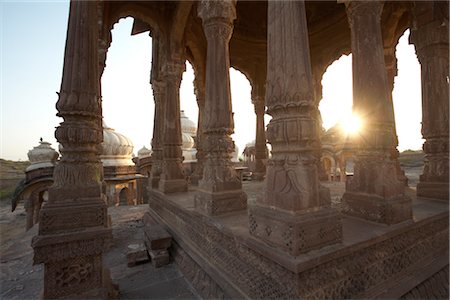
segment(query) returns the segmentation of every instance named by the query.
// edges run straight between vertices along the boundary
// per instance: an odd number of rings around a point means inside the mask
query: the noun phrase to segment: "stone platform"
[[[213,217],[205,215],[195,210],[194,199],[196,188],[191,186],[188,192],[165,195],[157,191],[150,191],[150,212],[157,221],[165,226],[174,238],[172,254],[187,279],[191,281],[203,298],[221,297],[262,299],[277,298],[319,298],[395,298],[434,295],[434,298],[448,298],[448,203],[413,198],[413,220],[390,226],[362,220],[347,216],[343,216],[343,242],[301,255],[294,257],[278,250],[250,236],[248,228],[248,216],[246,210]],[[242,184],[250,205],[263,190],[263,183],[252,182]],[[333,202],[336,209],[341,206],[335,198]]]

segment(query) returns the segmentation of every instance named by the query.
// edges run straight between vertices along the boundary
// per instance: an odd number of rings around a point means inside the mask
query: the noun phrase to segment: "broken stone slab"
[[[146,225],[144,229],[145,239],[145,244],[148,250],[163,250],[168,249],[171,245],[172,236],[159,224],[153,224],[151,225]]]
[[[128,267],[132,267],[138,264],[146,263],[150,261],[150,257],[149,256],[146,248],[144,244],[132,244],[128,246],[129,249],[127,253],[127,265]]]
[[[148,252],[151,258],[151,262],[154,267],[157,268],[169,264],[169,254],[167,250],[163,250],[159,249],[161,250],[149,250]]]

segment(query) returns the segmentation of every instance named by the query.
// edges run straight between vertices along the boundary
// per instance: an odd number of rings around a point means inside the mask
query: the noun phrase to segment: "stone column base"
[[[273,208],[266,207],[259,205],[253,205],[249,207],[249,230],[252,235],[294,256],[330,245],[342,242],[342,225],[340,213],[334,209],[328,207],[316,208],[318,210],[299,213],[292,213]]]
[[[150,179],[150,188],[154,189],[158,189],[159,188],[159,184],[160,178],[159,176],[152,176]]]
[[[417,185],[417,196],[420,197],[428,198],[432,199],[449,201],[449,185],[448,183],[440,182],[419,182]]]
[[[106,248],[112,237],[111,228],[89,228],[83,231],[59,233],[43,235],[39,235],[33,238],[32,245],[34,249],[34,264],[40,263],[44,263],[44,298],[59,298],[69,296],[73,298],[87,299],[89,295],[95,295],[99,299],[117,298],[117,287],[112,284],[109,271],[103,268],[102,257],[102,253]]]
[[[409,220],[412,218],[411,199],[406,196],[400,196],[393,199],[385,199],[379,196],[353,192],[345,192],[342,199],[343,211],[346,214],[367,220],[390,225]]]
[[[265,179],[265,175],[267,175],[263,172],[253,172],[252,176],[252,180],[253,179],[256,181],[263,181]]]
[[[201,178],[199,175],[194,173],[195,174],[191,175],[190,180],[190,184],[196,186],[198,186],[199,182]]]
[[[208,192],[200,189],[195,197],[195,208],[200,211],[208,215],[218,215],[224,213],[235,211],[244,210],[247,208],[247,195],[240,189],[236,190],[219,192]]]
[[[185,179],[172,179],[168,180],[162,179],[159,182],[159,190],[165,193],[186,192],[188,189],[187,183]]]

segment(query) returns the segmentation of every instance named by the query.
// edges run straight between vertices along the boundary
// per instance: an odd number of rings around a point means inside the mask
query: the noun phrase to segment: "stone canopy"
[[[194,273],[193,279],[202,277],[207,287],[201,286],[204,298],[290,298],[408,298],[414,295],[448,297],[448,258],[448,119],[448,41],[448,1],[266,1],[204,0],[200,1],[71,1],[61,89],[56,107],[63,120],[54,135],[64,147],[60,161],[54,171],[54,183],[50,189],[48,202],[40,212],[39,233],[34,239],[35,263],[44,263],[44,298],[113,298],[116,294],[102,258],[112,238],[102,186],[103,178],[99,149],[103,139],[100,81],[111,42],[111,29],[122,17],[134,16],[133,35],[148,31],[152,38],[152,61],[150,81],[155,105],[152,144],[152,164],[148,181],[149,214],[174,237],[171,254],[188,275]],[[353,112],[365,120],[365,128],[355,140],[354,176],[347,181],[340,208],[332,205],[329,190],[319,181],[321,119],[318,107],[322,91],[321,80],[326,68],[343,54],[352,53],[353,89]],[[396,69],[395,45],[408,27],[422,68],[422,94],[425,167],[415,193],[407,192],[398,158],[395,112],[391,99]],[[229,67],[235,67],[246,76],[252,87],[251,96],[256,115],[255,154],[256,192],[243,183],[232,160],[234,123],[230,87]],[[194,86],[199,112],[196,140],[196,186],[187,181],[182,166],[182,131],[180,119],[180,86],[187,59],[193,67],[195,75]],[[273,117],[266,127],[263,117],[267,113]],[[271,156],[267,157],[266,142],[272,145]]]

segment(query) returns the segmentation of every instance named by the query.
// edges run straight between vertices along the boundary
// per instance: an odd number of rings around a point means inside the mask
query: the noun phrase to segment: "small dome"
[[[185,114],[183,110],[180,111],[180,115],[181,129],[182,133],[186,133],[190,135],[192,137],[196,136],[197,131],[197,127],[195,123],[188,118]]]
[[[256,143],[254,139],[253,141],[246,144],[245,147],[252,148],[250,147],[255,147],[255,143]]]
[[[182,135],[182,149],[184,150],[191,149],[193,148],[195,143],[193,138],[192,138],[190,134],[183,132]]]
[[[138,152],[138,158],[142,158],[151,156],[152,152],[152,151],[148,149],[144,146],[143,145],[143,149],[142,147]]]
[[[51,145],[50,143],[40,140],[40,145],[35,147],[27,153],[29,159],[31,163],[26,169],[26,171],[30,171],[36,169],[50,167],[54,166],[56,161],[59,157],[59,153],[49,145]]]
[[[100,157],[102,161],[104,166],[115,166],[130,165],[134,165],[132,160],[133,150],[134,147],[132,141],[128,138],[103,124],[103,134],[102,153]]]

